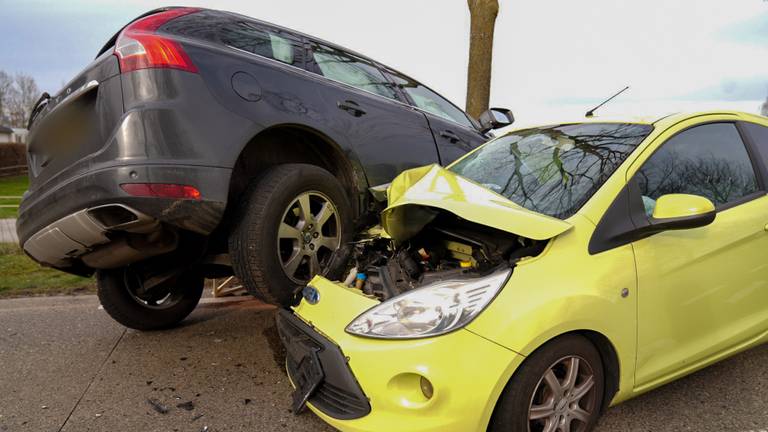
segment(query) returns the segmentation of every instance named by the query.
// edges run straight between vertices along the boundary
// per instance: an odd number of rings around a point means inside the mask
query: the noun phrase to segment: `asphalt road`
[[[282,358],[273,324],[274,310],[253,300],[202,304],[181,327],[163,332],[144,333],[127,330],[111,321],[93,296],[0,300],[0,432],[33,431],[164,431],[255,431],[331,431],[309,412],[295,417],[290,411],[290,388],[282,368]],[[603,418],[597,431],[768,431],[768,346],[763,346],[614,408]],[[160,413],[147,400],[168,409],[167,414]]]

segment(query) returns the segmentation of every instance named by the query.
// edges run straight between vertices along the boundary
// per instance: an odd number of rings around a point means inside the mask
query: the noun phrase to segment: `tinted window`
[[[768,128],[757,124],[752,123],[742,122],[741,124],[749,135],[757,151],[758,155],[764,166],[768,166]]]
[[[211,11],[202,11],[172,20],[161,29],[166,32],[192,38],[200,39],[239,49],[250,53],[277,60],[287,64],[302,66],[300,57],[303,49],[299,40],[291,34],[278,29],[274,29],[243,17]]]
[[[572,215],[589,199],[645,137],[653,130],[651,125],[594,123],[550,126],[516,131],[490,141],[478,150],[451,166],[451,170],[500,194],[528,209],[559,218],[566,218]]]
[[[651,215],[656,201],[662,195],[674,193],[694,194],[708,198],[718,207],[756,192],[758,188],[755,174],[748,154],[735,125],[728,123],[717,123],[694,127],[671,138],[656,151],[636,175],[639,183],[647,213]]]
[[[448,120],[456,122],[467,127],[474,127],[463,111],[462,111],[447,100],[423,85],[413,80],[396,73],[390,72],[390,76],[397,86],[407,93],[415,106],[423,110]]]
[[[313,49],[314,60],[323,76],[384,97],[397,100],[397,94],[380,70],[369,61],[352,55],[344,51],[335,48],[314,44]]]

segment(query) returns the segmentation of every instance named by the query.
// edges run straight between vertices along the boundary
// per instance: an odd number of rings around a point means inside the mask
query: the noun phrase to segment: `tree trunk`
[[[498,0],[467,0],[471,18],[470,41],[467,86],[466,111],[472,116],[476,118],[489,107],[494,28],[499,9]]]

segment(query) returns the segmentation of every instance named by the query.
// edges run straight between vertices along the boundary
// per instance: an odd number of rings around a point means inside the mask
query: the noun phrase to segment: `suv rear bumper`
[[[92,226],[87,210],[107,205],[115,205],[126,208],[145,223],[158,222],[204,235],[211,233],[221,221],[226,205],[231,169],[214,167],[181,165],[120,165],[89,172],[55,184],[54,188],[44,192],[39,190],[30,196],[25,196],[20,205],[17,229],[20,243],[34,259],[56,266],[56,258],[48,254],[45,260],[33,252],[46,247],[45,241],[40,242],[40,237],[48,231],[59,229],[65,243],[70,240],[85,250],[91,247],[84,239],[101,240],[112,229],[97,221]],[[125,183],[166,183],[192,185],[201,192],[201,198],[197,200],[130,196],[119,187]],[[83,226],[83,220],[87,228],[79,229],[79,233],[71,234],[78,239],[67,237],[61,227]],[[36,243],[30,243],[31,249],[26,247],[29,239],[34,239]],[[74,257],[60,256],[59,261]],[[83,230],[92,232],[87,235]]]

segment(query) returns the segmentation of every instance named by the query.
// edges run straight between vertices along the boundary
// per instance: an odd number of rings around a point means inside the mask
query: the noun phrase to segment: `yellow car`
[[[345,281],[333,282],[318,276],[309,282],[296,306],[278,313],[278,328],[287,350],[287,368],[294,388],[294,412],[307,408],[341,431],[589,431],[606,408],[768,340],[768,195],[768,118],[735,112],[710,112],[670,116],[649,122],[593,120],[518,130],[494,139],[447,168],[428,166],[403,172],[388,188],[388,208],[381,214],[381,230],[371,230],[352,246],[351,273]]]

